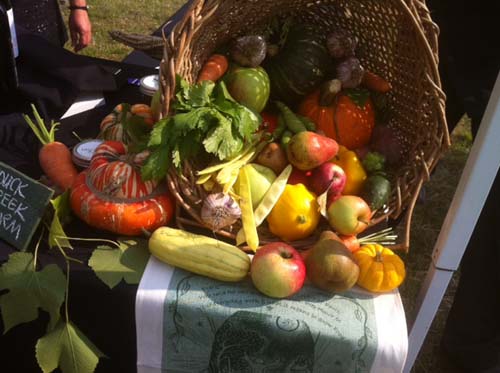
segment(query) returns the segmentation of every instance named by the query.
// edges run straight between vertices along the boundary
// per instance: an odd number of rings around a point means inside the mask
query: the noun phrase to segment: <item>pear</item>
[[[338,143],[333,139],[316,133],[311,131],[302,131],[292,136],[287,146],[287,157],[290,163],[300,170],[310,170],[319,166],[325,162],[331,159],[338,153],[339,147]]]
[[[329,234],[325,234],[326,238],[324,237],[317,242],[310,251],[305,260],[307,277],[315,286],[328,292],[337,293],[343,292],[353,287],[357,282],[359,275],[359,268],[352,254],[343,243],[331,238],[327,238]]]

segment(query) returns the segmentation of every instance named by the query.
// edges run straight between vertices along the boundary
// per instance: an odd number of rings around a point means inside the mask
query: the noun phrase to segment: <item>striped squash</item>
[[[152,181],[145,181],[141,179],[139,167],[142,159],[142,155],[127,154],[127,148],[123,143],[115,141],[106,141],[97,147],[88,169],[79,174],[71,189],[70,200],[72,210],[78,217],[93,227],[124,235],[140,235],[145,230],[153,230],[168,223],[172,218],[174,210],[174,201],[164,186]]]
[[[113,111],[104,117],[100,124],[100,131],[98,138],[106,140],[111,140],[120,141],[128,144],[131,140],[123,127],[123,104],[118,104],[113,110]],[[130,106],[130,110],[127,114],[127,120],[134,116],[142,118],[144,122],[148,127],[152,127],[154,123],[153,113],[150,107],[145,104],[135,104]]]
[[[250,260],[247,254],[235,246],[229,244],[211,237],[200,235],[169,227],[160,227],[154,231],[149,239],[148,246],[150,253],[161,261],[176,267],[201,275],[223,281],[234,282],[242,280],[248,274],[250,267]]]
[[[93,187],[97,190],[118,198],[141,198],[145,196],[150,195],[157,186],[157,182],[152,180],[148,181],[143,181],[140,173],[140,166],[143,159],[143,154],[128,154],[126,145],[118,141],[105,141],[97,147],[90,162],[88,178]]]

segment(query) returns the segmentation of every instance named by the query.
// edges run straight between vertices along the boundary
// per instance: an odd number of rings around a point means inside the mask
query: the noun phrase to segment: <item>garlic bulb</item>
[[[330,53],[330,55],[336,59],[342,59],[348,57],[354,56],[357,45],[357,39],[343,30],[337,30],[328,36],[327,41],[327,47]]]
[[[364,69],[360,63],[359,59],[353,57],[349,57],[338,64],[336,69],[337,77],[342,83],[342,88],[354,88],[358,87],[361,83],[364,73]]]
[[[201,219],[208,227],[215,231],[230,225],[237,221],[241,215],[241,211],[239,205],[229,195],[222,193],[214,193],[208,195],[204,201],[201,210]]]

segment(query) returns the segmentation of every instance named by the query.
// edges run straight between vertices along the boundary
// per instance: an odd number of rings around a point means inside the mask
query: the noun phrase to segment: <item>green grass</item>
[[[470,121],[466,118],[459,123],[453,134],[451,148],[438,164],[429,182],[425,184],[421,198],[415,208],[412,221],[410,252],[404,258],[407,268],[407,277],[400,289],[408,321],[412,322],[415,316],[415,302],[430,263],[434,246],[463,169],[471,144]],[[124,1],[114,0],[87,0],[91,8],[90,14],[93,26],[93,44],[80,53],[87,55],[114,60],[120,60],[133,50],[111,39],[107,33],[111,30],[118,30],[131,33],[150,34],[186,2],[181,0],[128,0]],[[439,352],[439,342],[447,313],[452,302],[458,276],[457,273],[452,280],[413,369],[413,373],[436,372],[454,372]]]
[[[93,40],[92,44],[80,52],[81,54],[96,57],[119,61],[132,51],[132,49],[111,39],[108,32],[112,30],[117,30],[129,33],[135,33],[149,35],[160,26],[186,2],[181,0],[87,0],[90,7],[89,15],[91,19],[93,32]],[[67,20],[67,10],[64,5],[62,8]],[[69,42],[66,47],[70,47]]]

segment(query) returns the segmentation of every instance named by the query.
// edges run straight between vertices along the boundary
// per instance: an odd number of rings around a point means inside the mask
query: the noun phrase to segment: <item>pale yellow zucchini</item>
[[[149,239],[148,246],[152,255],[161,261],[188,271],[208,277],[223,281],[235,282],[243,279],[249,271],[250,265],[250,260],[247,254],[246,254],[235,246],[229,244],[210,237],[195,234],[174,228],[166,227],[160,227],[154,231]]]

